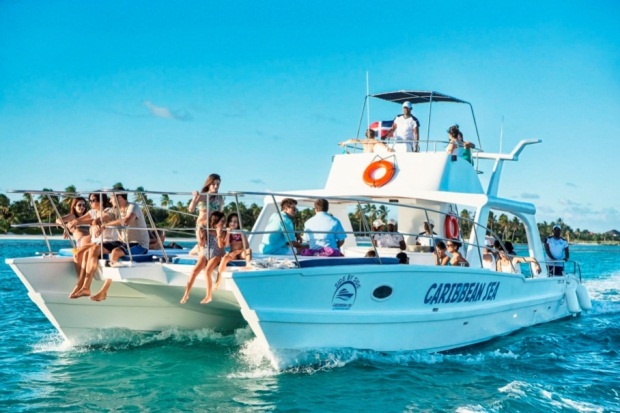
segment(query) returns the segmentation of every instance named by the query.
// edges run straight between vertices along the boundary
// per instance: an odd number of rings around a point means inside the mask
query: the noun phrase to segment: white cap
[[[389,219],[387,223],[389,224],[387,225],[396,225],[396,220],[392,219]]]
[[[495,246],[494,245],[494,238],[491,236],[486,236],[485,239],[485,245],[491,247]]]
[[[380,219],[376,219],[373,223],[373,227],[380,227],[384,225],[383,221]]]
[[[553,230],[557,229],[561,230],[561,227],[558,225],[554,225],[553,228]]]
[[[402,106],[405,107],[410,108],[408,109],[412,109],[412,104],[408,101],[404,101],[406,102],[403,102]]]

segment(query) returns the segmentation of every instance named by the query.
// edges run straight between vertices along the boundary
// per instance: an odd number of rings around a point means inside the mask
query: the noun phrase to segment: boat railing
[[[466,217],[459,216],[456,206],[448,212],[417,205],[408,205],[374,199],[349,197],[326,197],[330,202],[343,203],[355,208],[359,211],[363,211],[367,205],[384,206],[386,211],[390,208],[402,208],[415,209],[421,211],[425,222],[432,222],[431,217],[443,219],[449,216],[453,216],[458,220],[459,228],[467,230],[467,235],[460,231],[457,239],[447,237],[437,234],[433,237],[435,245],[438,241],[457,241],[462,244],[462,254],[471,261],[472,254],[478,254],[476,262],[483,266],[482,256],[486,250],[495,251],[477,240],[484,240],[487,235],[498,241],[500,246],[504,248],[501,238],[491,229],[485,227]],[[112,228],[123,231],[129,229],[152,231],[163,229],[189,236],[195,233],[197,227],[182,227],[164,228],[158,227],[151,211],[160,207],[150,205],[147,195],[160,194],[170,194],[193,195],[188,192],[137,191],[125,190],[122,193],[134,193],[137,201],[141,205],[147,221],[147,228],[139,228],[127,226],[116,226]],[[304,195],[297,193],[230,192],[215,194],[202,194],[208,196],[222,196],[234,198],[237,209],[236,211],[241,221],[242,214],[239,208],[239,197],[268,197],[275,207],[277,213],[281,216],[281,212],[278,201],[286,197],[297,199],[303,206],[310,207],[316,199],[324,197],[313,195]],[[21,228],[37,226],[41,228],[50,253],[53,254],[45,229],[59,226],[68,231],[66,225],[61,219],[59,223],[43,223],[37,203],[31,202],[37,213],[38,223],[21,224],[16,226]],[[360,224],[360,229],[342,232],[346,237],[351,236],[355,238],[372,234],[369,217],[362,213]],[[52,191],[20,191],[24,193],[38,194],[47,198],[53,206],[53,211],[60,218],[61,214],[54,202],[54,196],[77,196],[81,194]],[[260,237],[271,232],[255,228],[249,231],[242,228],[251,226],[240,222],[240,230],[233,231],[245,234],[244,240],[254,237]],[[188,211],[165,209],[168,213],[184,215],[195,219],[196,215]],[[403,236],[414,240],[420,233],[398,231]],[[298,252],[295,248],[291,248],[291,256],[299,266]],[[164,261],[169,260],[161,239],[157,234],[157,242],[164,251]],[[382,258],[380,252],[371,241],[367,247],[374,250],[377,257]],[[104,190],[96,193],[117,194],[122,191]],[[287,238],[290,244],[294,240],[289,233],[285,232]],[[298,228],[294,233],[299,235],[303,234],[303,228]],[[203,228],[209,233],[213,228]],[[75,249],[74,240],[69,240]],[[388,233],[385,231],[378,234]]]
[[[375,152],[375,146],[386,149],[390,152],[394,152],[395,145],[409,144],[413,148],[418,145],[419,150],[414,152],[434,153],[445,152],[447,147],[450,143],[450,141],[442,140],[426,140],[422,141],[408,140],[403,140],[392,138],[388,138],[386,139],[352,139],[339,143],[339,146],[344,147],[347,154],[366,153]],[[472,152],[482,152],[479,148],[471,148]]]

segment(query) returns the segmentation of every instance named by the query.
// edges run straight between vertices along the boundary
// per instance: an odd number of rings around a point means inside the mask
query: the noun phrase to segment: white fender
[[[592,304],[588,292],[586,288],[583,284],[579,284],[576,288],[576,293],[579,305],[580,306],[582,310],[587,311],[592,309]]]
[[[577,313],[581,311],[581,308],[579,304],[575,287],[571,284],[569,284],[566,289],[565,293],[565,297],[568,310],[572,313]]]

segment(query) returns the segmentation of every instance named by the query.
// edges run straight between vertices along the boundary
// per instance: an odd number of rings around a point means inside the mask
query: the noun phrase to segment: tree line
[[[31,203],[36,205],[41,221],[47,223],[53,223],[59,215],[68,214],[72,199],[78,194],[74,185],[66,187],[62,197],[56,196],[22,194],[22,198],[13,202],[4,194],[0,194],[0,234],[12,233],[17,234],[41,234],[41,228],[12,228],[11,225],[39,223],[39,219]],[[133,194],[133,201],[148,205],[148,213],[157,227],[168,228],[173,236],[193,236],[196,216],[188,208],[190,200],[173,202],[168,194],[163,194],[157,200],[143,192],[144,187],[138,187]],[[487,227],[495,232],[501,239],[519,243],[527,242],[524,225],[517,217],[509,217],[506,213],[497,215],[491,212],[488,218]],[[595,233],[586,229],[574,229],[560,218],[554,221],[538,223],[539,232],[543,239],[552,233],[553,225],[559,225],[562,229],[562,236],[573,242],[603,242],[611,240],[605,233]],[[349,216],[353,229],[361,235],[367,235],[368,227],[375,219],[379,218],[386,222],[390,210],[385,205],[359,204]],[[239,215],[244,229],[248,230],[252,228],[262,209],[255,203],[247,205],[243,202],[230,202],[223,207],[225,216],[236,211]],[[463,208],[460,213],[460,221],[461,233],[468,234],[471,229],[471,224],[469,220],[473,219],[473,213]],[[304,222],[315,214],[311,208],[303,208],[294,220],[296,230],[302,231]],[[47,234],[62,235],[62,228],[47,228]],[[117,182],[112,189],[122,188],[122,184]],[[53,191],[47,188],[42,191]]]

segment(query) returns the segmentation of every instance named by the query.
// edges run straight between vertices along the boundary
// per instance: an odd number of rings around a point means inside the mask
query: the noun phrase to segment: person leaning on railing
[[[541,268],[537,260],[532,257],[521,257],[515,256],[514,248],[511,242],[506,241],[503,248],[500,246],[498,259],[496,263],[498,273],[499,272],[521,274],[519,264],[529,262],[534,264],[534,268],[537,274],[540,274]]]
[[[364,153],[383,152],[392,152],[392,150],[386,145],[382,142],[378,141],[375,137],[376,135],[374,130],[368,129],[366,132],[366,139],[363,140],[359,139],[350,139],[339,143],[339,146],[345,146],[348,144],[354,144],[358,143],[362,145],[363,151]]]

